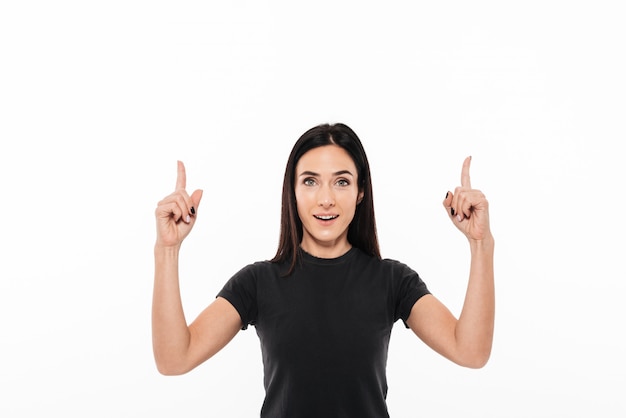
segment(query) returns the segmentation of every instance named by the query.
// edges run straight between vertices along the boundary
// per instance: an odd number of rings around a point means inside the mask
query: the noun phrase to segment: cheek
[[[356,208],[359,197],[357,193],[350,193],[345,195],[342,199],[342,203],[345,208],[350,208],[354,209]]]
[[[307,209],[310,205],[309,199],[307,198],[306,194],[298,193],[296,193],[295,196],[296,209],[299,215],[300,215],[308,210]]]
[[[315,202],[316,198],[316,194],[314,190],[307,188],[296,188],[294,192],[295,199],[297,206],[307,206]]]
[[[300,218],[302,218],[303,207],[302,206],[300,202],[301,201],[296,201],[296,207],[297,213]]]
[[[299,194],[296,190],[295,195],[295,200],[296,206],[299,210],[301,206],[302,206],[305,199],[304,198],[300,192]]]

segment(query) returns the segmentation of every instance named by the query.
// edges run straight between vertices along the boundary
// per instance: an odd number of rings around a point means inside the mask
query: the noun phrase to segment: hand
[[[471,188],[469,169],[470,169],[471,157],[467,157],[463,163],[461,175],[461,186],[456,188],[454,193],[448,192],[443,202],[443,206],[446,208],[448,215],[456,227],[470,240],[481,240],[491,237],[489,218],[488,201],[482,192]]]
[[[178,167],[176,187],[174,192],[159,202],[155,211],[157,230],[157,245],[165,247],[173,247],[180,246],[182,242],[189,233],[195,223],[197,212],[203,192],[202,190],[195,190],[190,197],[185,190],[186,184],[186,173],[184,164],[178,160]]]

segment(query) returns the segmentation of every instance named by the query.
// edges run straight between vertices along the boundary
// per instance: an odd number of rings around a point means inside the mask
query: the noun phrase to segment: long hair
[[[353,219],[348,228],[348,241],[353,246],[376,258],[381,258],[377,235],[374,211],[371,177],[369,163],[364,149],[360,140],[354,131],[346,125],[341,123],[334,124],[322,124],[314,127],[305,132],[296,142],[291,152],[286,166],[283,185],[279,244],[276,254],[271,261],[276,263],[289,262],[290,266],[287,275],[292,273],[298,260],[299,247],[303,237],[303,229],[301,220],[298,215],[295,194],[295,169],[300,158],[308,151],[315,148],[328,145],[336,145],[346,150],[353,160],[357,169],[357,176],[359,192],[363,192],[363,199],[356,207],[356,211]]]

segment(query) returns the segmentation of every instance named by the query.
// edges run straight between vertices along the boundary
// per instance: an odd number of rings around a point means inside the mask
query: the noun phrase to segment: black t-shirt
[[[358,249],[353,248],[342,256],[332,259],[321,259],[301,251],[301,256],[294,272],[288,276],[283,275],[288,266],[264,261],[248,265],[231,278],[218,295],[228,300],[240,314],[244,330],[250,324],[255,326],[261,345],[266,396],[261,411],[261,417],[276,418],[369,418],[388,417],[386,402],[387,389],[386,370],[388,346],[393,325],[399,318],[406,321],[415,302],[429,291],[416,272],[398,261],[371,257]]]

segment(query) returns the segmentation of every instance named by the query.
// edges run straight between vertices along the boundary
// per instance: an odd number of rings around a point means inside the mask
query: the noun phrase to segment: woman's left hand
[[[461,186],[455,188],[454,193],[448,191],[442,205],[446,208],[448,215],[456,227],[470,240],[481,240],[491,237],[488,202],[485,196],[480,190],[472,189],[471,185],[469,172],[471,160],[471,157],[467,157],[463,163],[461,175]]]

